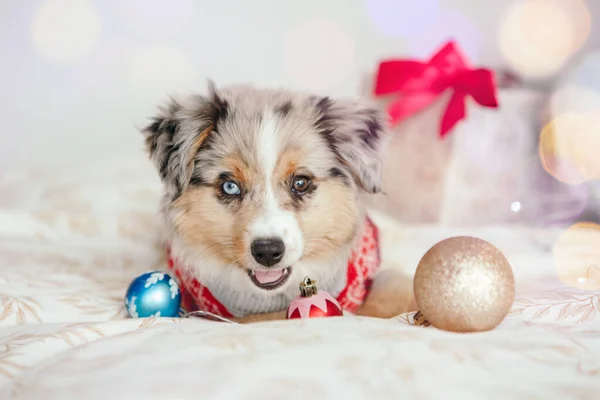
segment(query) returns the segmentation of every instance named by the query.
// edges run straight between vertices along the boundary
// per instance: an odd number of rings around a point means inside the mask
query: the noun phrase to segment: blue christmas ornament
[[[181,299],[180,289],[175,279],[163,272],[157,271],[153,271],[141,275],[134,279],[130,285],[125,296],[125,302],[127,311],[131,317],[135,318],[158,317],[176,317],[179,315]]]

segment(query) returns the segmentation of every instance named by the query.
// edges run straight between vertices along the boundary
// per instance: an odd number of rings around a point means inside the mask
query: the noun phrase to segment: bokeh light
[[[152,90],[172,92],[189,91],[196,86],[196,78],[193,65],[185,53],[176,47],[164,46],[146,46],[136,48],[131,52],[127,63],[128,73],[128,79],[133,86],[143,90]]]
[[[583,45],[589,34],[591,26],[590,14],[582,0],[563,1],[559,0],[527,0],[519,2],[513,2],[501,20],[499,32],[499,43],[501,51],[508,62],[520,73],[526,76],[537,77],[545,77],[556,73],[573,54]]]
[[[285,69],[289,77],[295,84],[309,91],[320,92],[326,91],[330,88],[347,80],[355,69],[355,43],[351,34],[340,24],[334,20],[318,17],[304,21],[290,31],[286,39],[283,54],[283,61]]]
[[[510,208],[512,212],[518,213],[521,209],[522,207],[521,202],[517,201],[515,201],[511,203]]]
[[[32,40],[37,50],[50,60],[57,62],[72,62],[80,59],[91,52],[100,39],[101,25],[101,19],[89,1],[83,0],[46,0],[35,12],[32,22]]]
[[[397,0],[365,0],[365,6],[369,16],[377,28],[383,33],[390,36],[403,37],[413,37],[427,32],[433,27],[440,9],[439,4],[439,0],[421,0],[417,2],[412,0],[405,1]]]
[[[187,26],[194,16],[195,12],[194,0],[122,0],[119,1],[125,27],[136,35],[145,39],[158,40],[167,39],[177,35]]]
[[[444,9],[437,13],[433,19],[426,19],[432,21],[430,26],[424,33],[417,35],[412,35],[406,40],[411,56],[422,59],[429,59],[447,40],[455,40],[470,62],[476,64],[479,59],[482,34],[473,21],[464,14],[456,10],[448,9]],[[416,1],[415,6],[420,3]]]
[[[541,131],[539,145],[539,155],[543,166],[547,173],[563,183],[578,184],[591,179],[596,179],[600,177],[600,157],[598,157],[598,149],[600,149],[600,136],[598,132],[600,125],[600,109],[585,113],[567,112],[552,119]]]
[[[555,267],[559,277],[564,283],[577,288],[585,290],[596,290],[600,289],[600,225],[588,222],[581,222],[573,225],[566,230],[556,241],[553,248],[553,258]]]

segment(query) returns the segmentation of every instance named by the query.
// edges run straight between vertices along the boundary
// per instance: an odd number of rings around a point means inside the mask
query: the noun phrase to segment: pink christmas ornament
[[[335,298],[328,293],[323,291],[319,292],[316,285],[316,281],[311,280],[308,276],[299,284],[300,296],[291,302],[287,312],[287,319],[308,318],[330,317],[337,316],[343,316],[342,308]]]

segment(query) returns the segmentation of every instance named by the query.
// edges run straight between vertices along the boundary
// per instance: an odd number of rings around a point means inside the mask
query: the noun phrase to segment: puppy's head
[[[299,95],[282,91],[260,90],[245,86],[230,87],[218,91],[211,85],[209,96],[194,96],[182,101],[171,100],[143,131],[149,153],[166,187],[167,213],[174,232],[199,259],[196,268],[227,269],[257,291],[277,290],[288,285],[290,276],[296,268],[298,276],[309,273],[318,280],[319,271],[308,271],[306,265],[327,268],[327,263],[349,249],[360,225],[359,190],[375,193],[380,190],[381,161],[380,156],[385,121],[376,108],[356,101],[338,101],[323,97]],[[213,260],[211,265],[203,265],[201,260],[209,257]]]

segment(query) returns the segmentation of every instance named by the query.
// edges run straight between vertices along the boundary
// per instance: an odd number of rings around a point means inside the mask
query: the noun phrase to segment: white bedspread
[[[515,271],[518,293],[512,314],[495,331],[477,334],[456,334],[410,325],[410,314],[388,320],[352,317],[239,325],[195,319],[126,319],[123,312],[123,294],[130,280],[140,272],[163,267],[162,253],[158,245],[156,211],[161,187],[148,163],[138,159],[127,159],[96,166],[81,166],[60,171],[40,171],[0,175],[0,399],[142,399],[146,400],[221,399],[401,399],[600,399],[600,292],[583,292],[559,283],[552,262],[551,247],[559,232],[505,227],[463,230],[420,226],[402,227],[375,213],[383,235],[383,255],[386,265],[413,271],[423,253],[437,241],[455,234],[472,234],[492,242],[507,255]]]

